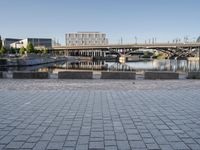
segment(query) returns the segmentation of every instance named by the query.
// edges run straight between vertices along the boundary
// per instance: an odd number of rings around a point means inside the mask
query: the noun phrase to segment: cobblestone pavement
[[[0,82],[0,149],[41,150],[47,149],[51,150],[56,149],[71,150],[75,149],[80,150],[88,149],[95,150],[127,150],[131,149],[135,150],[156,149],[168,150],[175,149],[180,150],[189,149],[200,150],[200,81],[194,80],[148,81],[143,80],[139,81],[119,80],[33,80],[10,80],[2,79]]]

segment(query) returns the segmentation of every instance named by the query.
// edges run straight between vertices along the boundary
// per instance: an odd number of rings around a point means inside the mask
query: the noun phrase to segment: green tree
[[[0,50],[2,47],[2,41],[0,36]]]
[[[34,47],[32,43],[28,43],[27,48],[26,48],[28,53],[34,53]]]
[[[48,52],[48,48],[47,50],[46,48],[42,50],[43,55],[44,54],[47,54]]]
[[[11,54],[15,54],[17,50],[13,48],[11,48],[10,51]]]
[[[7,53],[7,49],[5,47],[1,47],[0,52],[0,54],[4,54]]]
[[[21,55],[25,54],[26,48],[22,47],[21,47],[19,51],[19,52]]]

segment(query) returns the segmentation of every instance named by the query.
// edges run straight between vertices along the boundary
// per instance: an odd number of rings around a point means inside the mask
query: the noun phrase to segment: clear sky
[[[0,34],[3,38],[8,37],[26,38],[27,37],[47,37],[59,39],[59,41],[64,45],[64,37],[66,32],[87,31],[98,31],[107,33],[107,35],[111,43],[119,43],[122,36],[123,43],[135,43],[135,37],[137,37],[139,43],[151,38],[156,37],[158,42],[164,42],[171,41],[176,38],[182,38],[187,35],[191,40],[197,38],[200,34],[200,0],[0,0],[0,14],[1,19],[0,24]]]

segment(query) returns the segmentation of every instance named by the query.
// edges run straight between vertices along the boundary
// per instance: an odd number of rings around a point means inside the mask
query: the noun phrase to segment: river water
[[[98,71],[103,70],[124,71],[147,71],[149,70],[154,71],[152,70],[159,71],[172,71],[183,72],[194,71],[198,71],[199,67],[199,63],[198,61],[178,60],[152,60],[150,61],[130,62],[125,63],[123,64],[116,62],[97,61],[91,62],[86,61],[68,62],[64,62],[56,63],[41,65],[25,67],[18,67],[0,68],[0,71],[43,71],[56,72],[56,70],[100,70]]]

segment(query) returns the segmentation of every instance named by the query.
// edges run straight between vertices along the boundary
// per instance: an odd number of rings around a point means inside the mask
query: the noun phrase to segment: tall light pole
[[[135,35],[135,44],[137,44],[137,37]]]
[[[198,70],[200,73],[200,47],[198,47],[199,57],[199,70]]]

